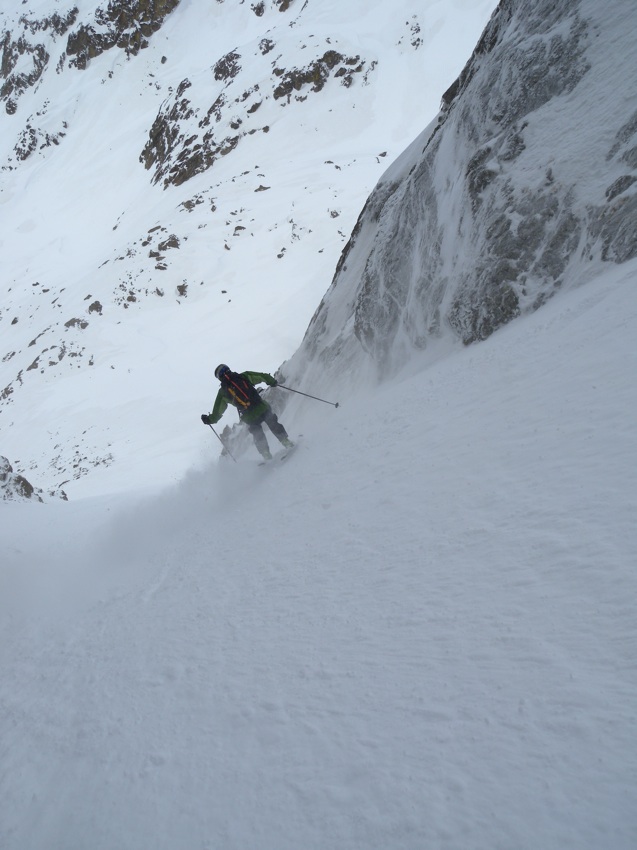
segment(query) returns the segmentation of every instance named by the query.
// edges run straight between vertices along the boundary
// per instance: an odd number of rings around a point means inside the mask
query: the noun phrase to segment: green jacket
[[[260,403],[256,403],[245,410],[237,405],[225,386],[222,382],[216,397],[210,417],[211,424],[217,423],[224,413],[228,405],[231,404],[239,409],[242,421],[248,424],[256,421],[269,409],[269,405],[262,399]],[[276,380],[268,373],[263,373],[248,371],[238,373],[250,382],[253,386],[260,383],[265,383],[271,386],[276,386]]]

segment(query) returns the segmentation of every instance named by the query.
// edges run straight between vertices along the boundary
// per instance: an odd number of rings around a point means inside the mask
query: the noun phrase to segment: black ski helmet
[[[223,376],[230,369],[227,365],[222,363],[218,365],[214,372],[215,376],[218,380],[221,380]]]

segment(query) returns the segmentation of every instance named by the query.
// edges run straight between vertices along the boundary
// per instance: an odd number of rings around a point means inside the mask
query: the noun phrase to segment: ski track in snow
[[[0,692],[0,845],[7,850],[182,848],[288,850],[329,848],[559,848],[633,850],[637,833],[635,722],[635,511],[637,496],[634,316],[637,308],[633,264],[553,301],[533,316],[513,323],[485,342],[433,362],[411,363],[404,375],[369,398],[342,398],[338,412],[304,400],[287,410],[282,421],[305,436],[294,457],[278,467],[256,467],[252,450],[238,462],[208,463],[165,493],[101,498],[63,505],[8,505],[3,585]]]

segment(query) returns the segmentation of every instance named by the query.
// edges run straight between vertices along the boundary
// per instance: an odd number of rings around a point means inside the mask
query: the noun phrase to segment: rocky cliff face
[[[590,0],[502,0],[462,74],[444,96],[440,116],[385,174],[373,192],[342,255],[331,286],[310,324],[301,349],[286,367],[289,373],[313,372],[316,386],[323,374],[342,372],[344,363],[373,363],[377,375],[390,375],[401,361],[439,336],[449,332],[467,344],[484,339],[508,321],[537,308],[561,288],[584,282],[605,262],[624,262],[637,256],[637,84],[625,71],[637,63],[637,47],[628,33],[637,26],[637,6],[613,0],[602,8]]]

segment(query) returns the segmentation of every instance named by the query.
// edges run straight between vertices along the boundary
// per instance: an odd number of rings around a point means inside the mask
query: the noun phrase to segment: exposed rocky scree
[[[20,33],[6,31],[2,34],[0,68],[0,100],[4,101],[7,113],[16,114],[20,96],[28,89],[36,86],[50,61],[53,53],[56,57],[56,69],[59,73],[67,66],[84,70],[91,59],[115,47],[123,50],[130,57],[149,45],[149,39],[162,25],[165,19],[178,5],[180,0],[111,0],[96,9],[90,21],[78,23],[78,8],[69,3],[67,11],[39,19],[22,15],[18,21]],[[30,70],[16,70],[25,66],[25,56],[30,58],[31,66]],[[64,37],[63,50],[57,45]]]
[[[8,114],[14,114],[17,109],[17,101],[24,92],[37,84],[50,59],[47,43],[62,37],[77,20],[78,8],[74,7],[62,15],[56,13],[39,21],[23,16],[18,19],[23,31],[18,37],[9,31],[4,32],[1,43],[0,78],[3,82],[0,88],[0,100],[5,101],[5,108]],[[17,70],[18,66],[24,67],[24,57],[30,57],[32,67],[28,70]]]
[[[210,69],[197,80],[184,79],[163,105],[149,131],[149,138],[139,158],[146,168],[153,171],[153,181],[177,186],[211,167],[217,159],[230,153],[245,136],[269,131],[268,119],[260,120],[258,112],[267,100],[283,106],[306,99],[310,94],[320,92],[331,77],[348,89],[357,75],[373,70],[375,63],[366,64],[360,56],[337,50],[329,38],[323,44],[305,45],[316,54],[302,67],[294,67],[285,62],[284,53],[273,54],[277,44],[264,35],[254,46],[254,54],[265,58],[258,82],[243,79],[240,53],[235,50],[219,58]],[[179,0],[111,0],[96,9],[90,20],[78,22],[78,7],[39,21],[22,16],[19,20],[20,34],[4,32],[2,49],[0,98],[9,114],[16,114],[20,96],[29,88],[35,87],[53,56],[57,58],[57,72],[72,68],[84,70],[92,59],[113,48],[123,50],[127,56],[134,56],[147,46],[152,35],[160,29],[167,16],[179,5]],[[24,160],[36,151],[60,142],[67,133],[66,122],[55,132],[41,130],[36,116],[30,116],[18,134],[15,150],[16,160]],[[26,54],[31,57],[32,69],[27,72],[14,70]],[[294,5],[288,0],[276,0],[273,7],[283,14]],[[250,6],[259,18],[265,13],[265,3]]]
[[[81,69],[85,68],[91,59],[116,46],[125,51],[127,55],[135,55],[142,49],[148,46],[149,39],[162,25],[165,19],[179,4],[180,0],[111,0],[106,7],[99,7],[95,13],[95,25],[83,24],[69,36],[65,52],[71,57],[70,64]]]
[[[27,500],[39,502],[43,502],[46,495],[42,489],[34,487],[23,475],[14,472],[12,465],[6,457],[0,455],[0,499],[7,501],[14,501]],[[59,490],[48,493],[52,497],[67,500],[67,497],[63,490]]]
[[[325,44],[314,44],[315,57],[302,67],[285,67],[283,54],[265,59],[276,47],[270,39],[261,39],[255,46],[254,55],[262,57],[258,84],[242,75],[241,55],[236,51],[231,51],[216,62],[205,77],[199,77],[194,85],[190,79],[184,79],[175,92],[162,106],[150,130],[148,141],[139,157],[145,168],[153,171],[153,182],[163,181],[164,187],[181,185],[192,177],[211,168],[218,159],[227,155],[246,137],[258,132],[269,132],[268,118],[262,119],[262,107],[268,102],[286,106],[295,101],[303,101],[322,90],[331,78],[348,88],[353,84],[355,75],[361,75],[364,82],[366,62],[358,55],[347,55]]]
[[[332,285],[312,320],[302,346],[287,368],[305,368],[308,359],[316,364],[317,376],[339,358],[366,353],[381,375],[391,374],[403,359],[449,329],[466,344],[484,339],[511,319],[538,308],[564,285],[574,285],[593,276],[600,262],[624,262],[637,256],[637,112],[625,111],[630,98],[606,102],[594,92],[607,90],[606,74],[614,73],[619,91],[626,84],[625,70],[637,57],[595,53],[595,49],[618,36],[604,29],[622,18],[617,13],[608,15],[589,0],[502,0],[464,71],[445,95],[438,120],[382,178],[366,204],[338,265]],[[591,141],[574,166],[569,154],[573,140],[551,139],[543,129],[543,116],[558,116],[568,107],[575,121],[584,114]]]

